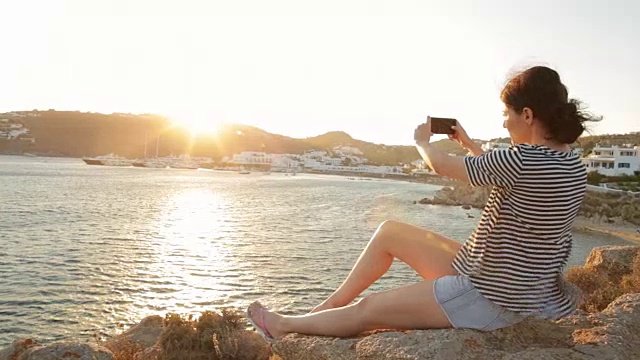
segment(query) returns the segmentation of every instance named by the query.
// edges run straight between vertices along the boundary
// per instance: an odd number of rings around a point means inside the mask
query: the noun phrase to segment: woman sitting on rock
[[[414,135],[418,150],[428,165],[437,173],[476,186],[494,186],[479,223],[467,241],[462,244],[426,229],[394,221],[384,221],[376,231],[348,276],[337,290],[309,314],[298,316],[286,316],[268,310],[257,302],[248,307],[248,317],[257,330],[269,339],[292,333],[345,337],[376,329],[414,329],[461,328],[492,330],[514,325],[529,316],[556,319],[573,313],[576,308],[577,292],[563,280],[562,274],[572,248],[572,226],[586,192],[586,171],[578,156],[568,147],[584,132],[584,122],[598,120],[581,110],[579,101],[571,99],[557,72],[546,67],[538,66],[529,69],[512,78],[500,93],[504,106],[504,126],[508,131],[514,146],[485,153],[470,138],[459,124],[453,127],[455,134],[449,136],[471,152],[467,157],[452,157],[430,144],[431,133],[430,120],[416,128]],[[394,258],[401,259],[421,275],[423,280],[415,284],[367,296],[351,304],[362,292],[387,272]]]

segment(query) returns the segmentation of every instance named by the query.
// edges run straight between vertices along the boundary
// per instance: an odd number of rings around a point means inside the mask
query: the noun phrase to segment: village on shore
[[[82,159],[89,165],[118,166],[129,166],[153,168],[206,169],[238,171],[245,174],[252,171],[294,173],[302,172],[384,177],[388,176],[393,178],[429,176],[436,177],[421,158],[410,162],[392,165],[386,164],[374,164],[365,157],[363,152],[355,146],[339,145],[330,149],[308,151],[301,154],[281,154],[253,151],[245,151],[225,157],[218,161],[205,157],[193,157],[187,154],[159,157],[156,143],[155,155],[147,156],[146,142],[144,158],[138,159],[129,159],[113,154]],[[602,146],[597,144],[586,153],[578,146],[572,150],[581,157],[588,171],[597,173],[602,176],[632,176],[640,174],[640,146],[633,144]],[[0,141],[10,141],[33,145],[37,141],[28,128],[19,121],[8,118],[0,118]],[[484,151],[490,151],[495,149],[508,148],[512,144],[505,142],[488,141],[479,143]],[[34,115],[18,113],[8,113],[7,115],[21,117]],[[33,154],[23,153],[28,156]]]

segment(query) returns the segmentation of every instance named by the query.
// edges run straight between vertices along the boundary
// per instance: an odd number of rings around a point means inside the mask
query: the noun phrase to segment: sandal
[[[265,325],[264,317],[264,313],[265,309],[263,307],[259,307],[257,311],[258,312],[253,314],[257,316],[257,321],[254,322],[252,318],[248,307],[246,313],[249,322],[256,330],[261,337],[271,344],[275,339],[269,332]]]

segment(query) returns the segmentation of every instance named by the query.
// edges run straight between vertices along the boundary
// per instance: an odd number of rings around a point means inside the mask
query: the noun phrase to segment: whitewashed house
[[[609,146],[611,147],[596,146],[588,156],[582,159],[589,172],[597,171],[601,174],[609,176],[633,175],[635,171],[640,171],[640,146],[627,147]]]
[[[271,165],[271,169],[274,171],[288,171],[297,170],[301,166],[301,162],[295,159],[297,156],[289,154],[273,154]]]
[[[4,118],[0,120],[0,139],[13,140],[20,140],[24,142],[35,143],[35,138],[30,134],[30,130],[24,126],[20,123],[14,122],[9,119]]]
[[[240,165],[268,165],[272,163],[273,155],[262,152],[256,152],[246,151],[238,154],[234,154],[232,158],[228,162]]]
[[[506,149],[512,146],[512,144],[510,143],[496,142],[492,142],[491,141],[483,143],[481,147],[484,152],[488,152],[497,149]]]

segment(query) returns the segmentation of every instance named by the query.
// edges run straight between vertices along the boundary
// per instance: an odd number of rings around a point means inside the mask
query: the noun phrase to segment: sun
[[[189,111],[187,111],[177,115],[171,116],[172,123],[178,127],[183,127],[189,131],[193,136],[200,135],[213,135],[218,132],[220,124],[216,121],[214,117],[205,113],[200,113]]]

